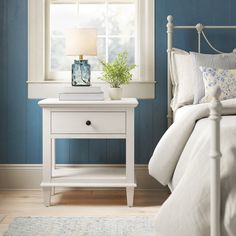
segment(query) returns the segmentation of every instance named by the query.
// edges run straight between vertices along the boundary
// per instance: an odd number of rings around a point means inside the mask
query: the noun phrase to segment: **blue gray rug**
[[[155,236],[154,229],[154,217],[124,217],[120,218],[116,217],[18,217],[13,220],[9,226],[8,231],[3,236]]]

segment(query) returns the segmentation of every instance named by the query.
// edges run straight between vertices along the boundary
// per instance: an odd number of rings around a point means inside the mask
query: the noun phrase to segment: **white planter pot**
[[[112,100],[120,100],[122,97],[122,88],[109,88],[109,95]]]

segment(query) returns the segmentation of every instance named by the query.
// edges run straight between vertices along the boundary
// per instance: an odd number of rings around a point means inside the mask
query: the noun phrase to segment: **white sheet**
[[[208,104],[201,104],[181,108],[181,112],[177,116],[175,122],[168,130],[158,144],[150,161],[149,166],[149,171],[152,176],[165,185],[172,181],[172,185],[175,189],[171,195],[161,208],[156,218],[156,224],[158,235],[163,236],[210,236],[209,218],[210,205],[209,190],[209,174],[210,170],[209,161],[209,146],[210,134],[209,119],[203,119],[209,115]],[[222,217],[223,221],[222,228],[222,236],[236,236],[236,116],[228,114],[236,114],[236,99],[232,99],[223,102],[223,114],[227,114],[230,116],[224,116],[221,121],[221,150],[223,155],[221,163],[222,195]]]

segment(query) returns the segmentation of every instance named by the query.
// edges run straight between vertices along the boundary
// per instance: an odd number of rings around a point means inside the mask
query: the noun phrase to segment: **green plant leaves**
[[[132,74],[129,72],[132,70],[137,66],[135,65],[129,65],[128,62],[128,54],[125,50],[124,52],[118,54],[117,58],[112,62],[110,63],[108,63],[102,60],[100,60],[101,65],[102,63],[103,69],[103,76],[101,79],[109,83],[111,87],[115,88],[119,88],[120,86],[124,84],[128,84],[132,78]]]

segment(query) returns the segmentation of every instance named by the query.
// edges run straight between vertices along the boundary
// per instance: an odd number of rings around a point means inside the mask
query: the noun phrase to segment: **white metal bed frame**
[[[211,121],[211,134],[210,159],[210,169],[211,173],[210,182],[210,218],[211,236],[220,236],[221,232],[221,228],[220,226],[221,222],[220,213],[220,175],[220,160],[221,156],[220,147],[220,130],[221,108],[221,104],[219,100],[220,90],[218,87],[216,90],[212,91],[212,101],[209,107],[209,117]],[[222,53],[222,52],[214,48],[207,38],[202,29],[236,29],[236,26],[205,26],[199,23],[195,26],[174,26],[173,22],[173,18],[170,14],[167,18],[168,23],[167,24],[167,64],[168,96],[168,112],[167,116],[168,122],[169,127],[172,123],[173,117],[173,113],[170,104],[172,97],[172,83],[170,75],[171,58],[171,54],[173,47],[173,37],[174,29],[196,29],[198,36],[198,52],[201,52],[201,36],[203,36],[206,41],[211,48],[218,53]]]

